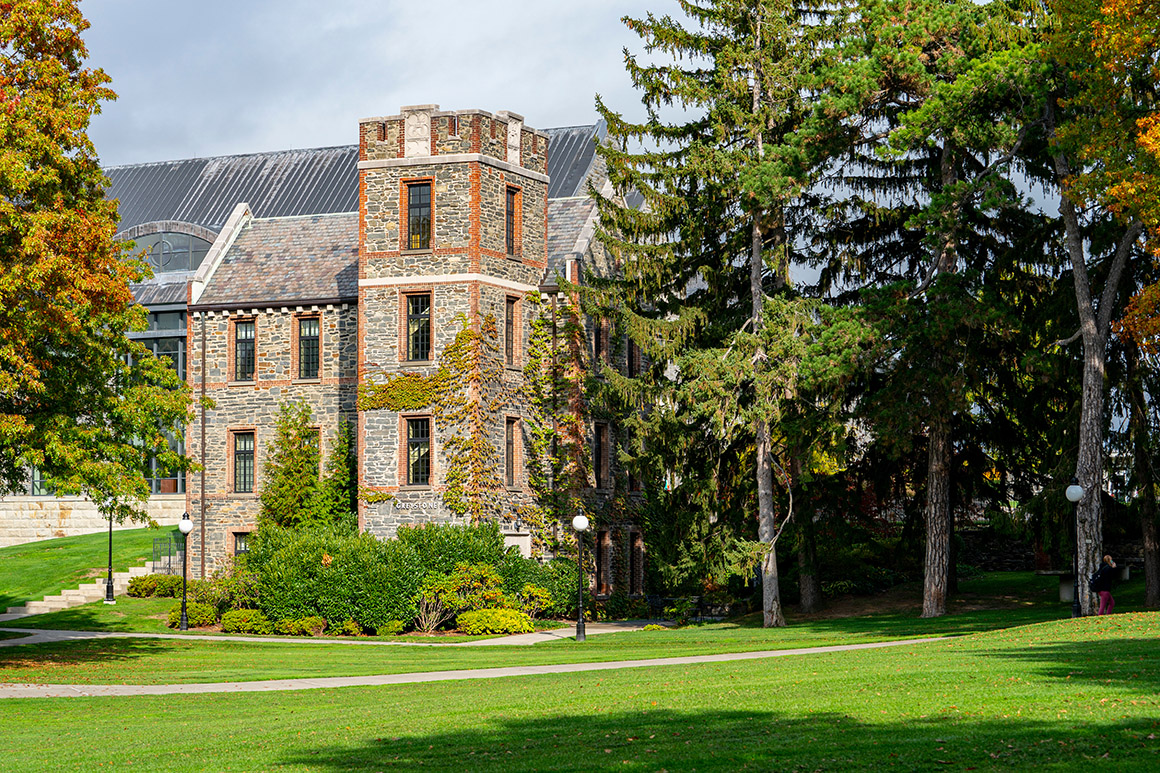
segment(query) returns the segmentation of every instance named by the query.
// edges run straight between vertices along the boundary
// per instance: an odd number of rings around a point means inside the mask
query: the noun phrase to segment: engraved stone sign
[[[431,108],[437,109],[437,106],[420,106],[415,108],[403,108],[405,137],[404,148],[404,156],[408,158],[430,156],[431,126]]]
[[[510,114],[507,127],[507,162],[518,165],[521,163],[521,141],[523,121],[514,115]]]

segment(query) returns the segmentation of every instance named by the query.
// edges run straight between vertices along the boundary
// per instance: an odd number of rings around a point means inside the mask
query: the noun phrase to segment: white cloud
[[[454,0],[415,2],[355,0],[203,0],[196,4],[133,0],[98,0],[81,3],[92,26],[85,36],[92,65],[106,69],[120,98],[95,119],[90,133],[105,164],[113,164],[354,143],[358,118],[395,113],[402,104],[437,103],[446,109],[511,110],[525,115],[529,125],[543,128],[594,122],[594,95],[598,92],[617,108],[633,114],[640,103],[623,68],[623,47],[640,50],[639,40],[619,20],[624,15],[641,16],[649,9],[672,13],[677,6],[664,0],[542,0],[538,2]]]

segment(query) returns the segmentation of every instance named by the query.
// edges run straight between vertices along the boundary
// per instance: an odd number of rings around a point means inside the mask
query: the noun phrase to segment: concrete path
[[[722,662],[916,645],[945,640],[936,638],[786,650],[764,651],[638,660],[479,669],[350,677],[314,678],[239,682],[161,685],[64,685],[0,684],[0,698],[110,697],[185,694],[259,692],[367,686],[376,686],[456,680],[483,679],[609,670]]]
[[[284,644],[335,644],[375,646],[434,647],[528,646],[540,643],[575,638],[575,625],[563,628],[464,642],[434,640],[429,642],[407,641],[369,641],[352,638],[270,637],[217,635],[186,633],[161,634],[157,633],[79,631],[48,629],[32,629],[0,627],[0,631],[32,634],[16,639],[0,639],[0,648],[4,647],[51,642],[114,638],[136,638],[182,640],[252,642]],[[593,635],[640,630],[651,621],[586,622],[586,635]]]

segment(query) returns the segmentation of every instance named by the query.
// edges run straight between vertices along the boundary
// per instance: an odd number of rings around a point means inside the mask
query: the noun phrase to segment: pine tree
[[[730,449],[751,444],[751,453],[738,448],[737,458],[751,460],[761,558],[764,624],[783,625],[775,545],[779,530],[774,477],[777,407],[797,397],[778,384],[766,336],[765,308],[772,295],[785,293],[796,228],[806,210],[801,204],[830,146],[823,130],[809,125],[812,112],[803,99],[810,72],[826,60],[828,28],[816,7],[779,0],[718,0],[711,2],[679,2],[688,22],[653,15],[624,22],[644,40],[646,50],[673,60],[651,65],[626,53],[627,71],[642,94],[646,120],[633,124],[598,100],[598,108],[608,124],[611,142],[599,148],[616,190],[641,194],[646,205],[638,210],[600,199],[601,238],[623,275],[590,295],[603,314],[616,315],[626,331],[655,365],[644,379],[625,380],[606,372],[607,389],[620,407],[647,404],[657,407],[625,418],[633,434],[646,449],[674,448],[672,432],[694,431],[701,446],[727,458]],[[735,476],[681,464],[678,486],[705,507],[716,509],[718,491]],[[671,381],[664,374],[665,363],[680,363],[678,378]],[[702,360],[701,378],[692,358]],[[670,108],[680,115],[669,121]]]
[[[261,504],[259,518],[286,527],[294,527],[312,523],[315,519],[319,481],[320,453],[318,431],[312,427],[312,411],[305,401],[281,403],[275,426],[275,437],[264,463],[260,498]]]
[[[80,34],[89,26],[73,0],[18,0],[0,3],[0,495],[22,489],[29,466],[37,468],[61,494],[86,494],[108,518],[144,517],[143,503],[150,493],[144,471],[152,455],[171,471],[188,468],[188,459],[170,449],[167,433],[179,437],[189,416],[189,394],[174,372],[139,344],[128,340],[124,331],[144,328],[145,312],[134,304],[129,285],[142,279],[149,269],[128,257],[128,246],[114,241],[117,225],[116,203],[105,199],[106,181],[86,129],[102,101],[114,98],[105,72],[84,66],[87,53]]]

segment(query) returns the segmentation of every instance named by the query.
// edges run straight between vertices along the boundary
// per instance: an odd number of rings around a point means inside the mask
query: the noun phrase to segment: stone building
[[[428,104],[358,122],[358,146],[116,167],[108,171],[122,216],[121,238],[134,239],[153,265],[157,276],[134,290],[151,314],[150,346],[171,358],[201,401],[184,448],[204,469],[185,478],[156,470],[151,513],[191,514],[190,566],[195,573],[211,573],[245,548],[247,535],[256,527],[263,466],[281,402],[304,399],[313,412],[324,456],[342,418],[356,428],[361,528],[388,539],[402,523],[490,518],[498,520],[508,542],[527,554],[543,554],[563,525],[536,519],[538,454],[533,428],[544,419],[528,401],[528,365],[544,343],[533,340],[534,320],[552,331],[568,301],[558,291],[558,276],[579,283],[587,273],[613,270],[593,236],[596,211],[587,189],[607,186],[595,149],[603,125],[536,130],[513,112],[447,111]],[[606,518],[595,523],[597,591],[643,592],[644,536],[629,522]],[[593,504],[633,485],[618,468],[614,427],[586,421],[580,439],[591,472],[578,495]],[[621,368],[633,369],[633,347],[613,347],[607,325],[583,319],[585,336],[572,366],[589,367],[620,352]],[[19,508],[65,506],[31,484],[27,496],[0,499],[0,522]],[[390,394],[403,389],[427,389],[427,402],[398,406]],[[484,479],[465,482],[468,469],[487,469]]]

